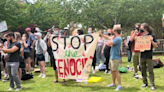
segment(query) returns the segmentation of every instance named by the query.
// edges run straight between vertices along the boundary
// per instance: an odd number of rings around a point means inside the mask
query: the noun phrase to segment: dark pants
[[[133,53],[129,50],[127,50],[128,62],[131,62],[132,54]]]
[[[110,56],[110,51],[111,47],[107,46],[104,48],[104,55],[106,59],[105,63],[106,65],[106,70],[109,70],[109,66]]]
[[[93,68],[95,71],[96,61],[96,51],[95,51],[92,63]]]
[[[141,67],[141,71],[143,79],[143,83],[146,84],[148,84],[147,79],[147,69],[148,67],[149,77],[149,78],[151,86],[155,86],[154,81],[154,74],[153,67],[153,63],[152,59],[142,59],[141,57],[140,63]]]
[[[54,59],[52,52],[52,48],[50,47],[49,46],[47,50],[49,55],[50,55],[50,59],[51,67],[53,66],[53,62],[55,62]]]

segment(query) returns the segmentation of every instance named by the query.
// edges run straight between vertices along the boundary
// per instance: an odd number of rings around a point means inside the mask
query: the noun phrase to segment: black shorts
[[[38,61],[45,61],[45,58],[43,54],[36,54],[37,60]]]
[[[54,56],[53,57],[52,65],[54,70],[57,70],[56,63]]]
[[[31,53],[29,52],[24,52],[24,59],[26,59],[30,57],[31,57]]]

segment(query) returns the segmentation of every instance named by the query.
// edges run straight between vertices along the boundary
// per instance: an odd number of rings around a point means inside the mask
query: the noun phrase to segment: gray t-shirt
[[[37,54],[43,54],[43,50],[40,45],[40,41],[38,41],[37,46]]]
[[[30,44],[29,46],[32,46],[33,40],[36,40],[32,32],[29,36],[28,40]]]

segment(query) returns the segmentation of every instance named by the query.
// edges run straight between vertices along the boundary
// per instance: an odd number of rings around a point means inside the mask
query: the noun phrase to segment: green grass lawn
[[[112,92],[116,89],[114,88],[107,88],[106,86],[111,83],[111,75],[107,74],[104,74],[104,72],[98,72],[97,70],[96,74],[90,74],[90,78],[91,76],[95,76],[102,77],[103,79],[103,81],[98,83],[87,84],[81,83],[77,83],[74,81],[70,81],[68,80],[66,85],[62,86],[60,83],[63,81],[61,80],[58,81],[60,82],[56,84],[52,84],[52,83],[54,79],[54,73],[53,68],[49,67],[48,67],[46,71],[46,73],[47,77],[44,79],[38,78],[39,73],[32,73],[34,74],[34,78],[30,80],[26,81],[22,81],[22,91],[20,92]],[[150,89],[150,87],[144,88],[146,89],[141,89],[142,82],[143,81],[139,79],[139,80],[132,78],[133,72],[127,72],[129,73],[121,74],[121,77],[123,88],[122,92],[151,92]],[[154,69],[155,75],[155,80],[156,88],[155,92],[164,92],[164,72],[163,68],[159,68],[161,69]],[[4,82],[0,81],[0,92],[2,92],[7,91],[7,90],[9,87],[9,82]],[[127,67],[127,65],[133,66],[132,65],[127,63],[127,59],[125,56],[123,59],[123,66],[126,67]],[[161,60],[164,61],[164,57],[160,56]],[[139,74],[141,74],[140,71]]]

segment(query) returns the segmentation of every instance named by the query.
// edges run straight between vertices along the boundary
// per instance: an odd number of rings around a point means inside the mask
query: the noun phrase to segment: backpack
[[[22,76],[21,80],[28,80],[33,78],[33,74],[22,74]]]
[[[119,67],[118,69],[120,73],[127,73],[127,68],[123,67]]]

